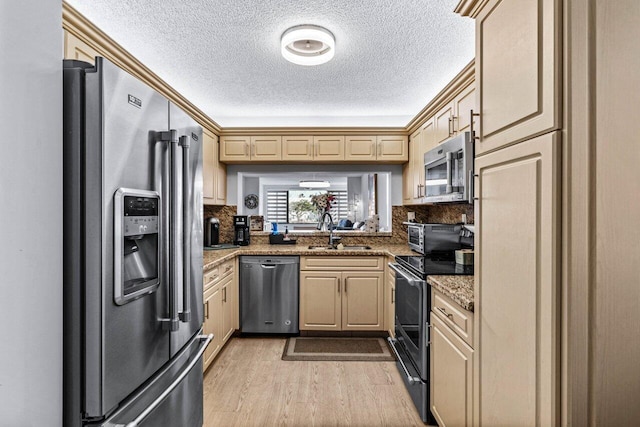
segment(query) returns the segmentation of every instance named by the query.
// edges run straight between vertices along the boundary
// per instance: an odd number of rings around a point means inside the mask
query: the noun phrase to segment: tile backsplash
[[[407,227],[402,223],[407,221],[407,212],[415,212],[416,222],[427,223],[461,223],[462,214],[466,214],[468,223],[474,223],[473,205],[463,204],[442,204],[444,205],[414,206],[392,206],[392,235],[364,236],[348,235],[349,244],[355,244],[394,245],[407,243]],[[217,217],[220,221],[220,243],[233,243],[233,217],[237,212],[237,206],[233,205],[218,206],[204,205],[204,218]],[[326,240],[326,236],[309,236],[304,238],[305,242],[309,240],[308,244],[323,244]],[[251,241],[255,243],[268,243],[268,236],[262,235],[254,235]]]

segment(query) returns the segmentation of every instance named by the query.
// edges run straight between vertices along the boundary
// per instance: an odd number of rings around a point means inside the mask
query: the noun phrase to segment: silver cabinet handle
[[[407,379],[407,382],[411,385],[415,383],[420,383],[421,379],[419,377],[415,377],[411,376],[407,368],[399,354],[394,343],[398,341],[388,337],[387,339],[394,353],[404,372]]]
[[[250,156],[249,148],[249,144],[246,144],[245,142],[245,148],[244,153],[245,151],[245,156]]]
[[[223,289],[223,302],[227,302],[227,288],[226,285]]]
[[[479,117],[480,115],[480,113],[474,113],[474,111],[472,108],[470,111],[470,130],[471,136],[474,141],[478,140],[481,138],[479,136],[475,136],[474,125],[474,117]]]
[[[393,289],[391,289],[391,303],[394,304],[395,302],[395,290]]]
[[[451,137],[453,133],[452,128],[453,120],[453,116],[452,116],[448,118],[448,136]]]
[[[431,344],[430,337],[430,328],[433,326],[426,322],[425,323],[425,346],[429,346]]]
[[[382,154],[382,143],[378,143],[377,157],[378,156],[379,158]]]
[[[182,208],[183,222],[182,238],[183,272],[182,282],[183,288],[183,303],[182,312],[178,314],[181,321],[187,323],[191,321],[191,304],[190,285],[191,263],[191,226],[192,210],[190,205],[191,195],[191,185],[190,178],[191,174],[190,159],[190,149],[189,136],[180,136],[179,144],[182,148],[182,198],[183,204]]]
[[[436,307],[443,315],[452,320],[453,320],[453,314],[447,312],[444,308],[440,307]]]
[[[345,279],[344,287],[344,291],[345,295],[347,293],[347,289],[348,279]]]
[[[209,302],[208,300],[205,304],[205,318],[208,319],[209,319]]]
[[[341,278],[338,278],[338,288],[337,286],[338,293],[340,293],[341,283]]]
[[[206,348],[213,338],[213,334],[209,334],[207,335],[198,335],[197,338],[202,341],[199,349],[196,355],[190,363],[185,368],[170,386],[141,413],[132,421],[126,424],[118,424],[114,427],[138,427],[141,422],[154,410],[160,405],[163,401],[181,382],[190,372],[200,359]]]
[[[474,179],[474,175],[473,170],[470,170],[469,172],[467,188],[468,188],[468,202],[469,204],[473,204],[474,196],[474,184],[475,186]]]

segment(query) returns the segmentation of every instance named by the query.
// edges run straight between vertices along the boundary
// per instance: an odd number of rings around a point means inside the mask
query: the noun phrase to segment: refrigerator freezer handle
[[[163,267],[163,279],[167,286],[168,318],[160,319],[165,330],[173,331],[177,331],[179,327],[176,292],[175,290],[176,282],[174,278],[173,256],[175,246],[173,225],[175,221],[175,209],[171,209],[175,195],[173,185],[173,179],[172,174],[173,168],[173,157],[175,154],[175,147],[178,143],[177,132],[176,130],[157,132],[157,141],[168,144],[163,151],[162,170],[162,185],[161,210],[162,226],[161,231],[163,264],[169,267]]]
[[[190,281],[191,267],[191,238],[192,216],[190,206],[192,184],[190,180],[191,173],[190,166],[190,145],[188,136],[181,136],[179,140],[179,144],[182,148],[182,157],[183,161],[182,170],[182,179],[183,221],[183,277],[182,281],[183,287],[183,303],[182,312],[178,315],[181,321],[187,323],[191,321]]]
[[[132,421],[126,424],[117,424],[113,427],[138,427],[141,422],[154,410],[160,405],[163,401],[180,383],[189,373],[200,359],[205,350],[213,338],[213,334],[207,335],[198,335],[198,339],[203,340],[196,355],[190,363],[185,368],[170,386],[141,413]]]

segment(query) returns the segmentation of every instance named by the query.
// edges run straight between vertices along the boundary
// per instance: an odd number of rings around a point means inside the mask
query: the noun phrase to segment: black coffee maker
[[[243,246],[249,245],[250,241],[249,224],[249,217],[237,215],[233,217],[234,227],[234,244],[238,245]]]

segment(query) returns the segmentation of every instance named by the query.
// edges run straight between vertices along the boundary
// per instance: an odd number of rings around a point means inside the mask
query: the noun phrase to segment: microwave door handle
[[[190,145],[188,136],[180,136],[179,144],[182,148],[182,193],[183,225],[182,252],[183,260],[182,283],[183,287],[182,292],[183,305],[182,310],[179,314],[180,321],[187,323],[191,321],[190,281],[191,267],[191,235],[192,221],[190,205],[191,195],[191,187],[190,178],[191,174],[190,161]]]
[[[453,153],[447,151],[446,155],[447,171],[446,173],[447,175],[446,194],[452,193],[453,189],[452,185],[453,163]]]

